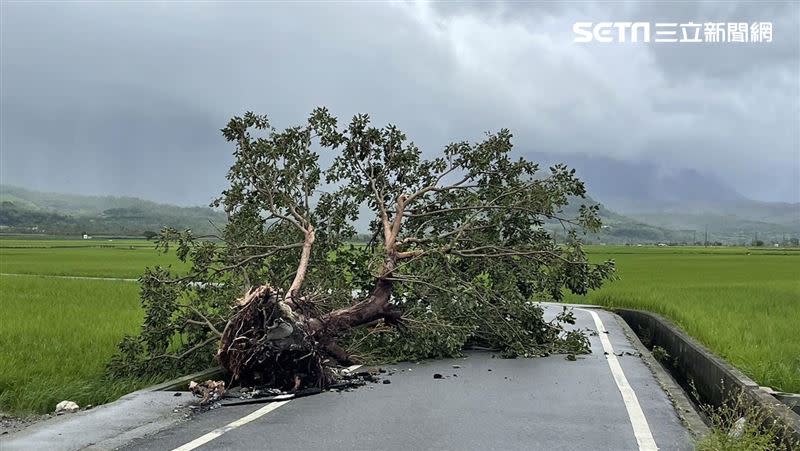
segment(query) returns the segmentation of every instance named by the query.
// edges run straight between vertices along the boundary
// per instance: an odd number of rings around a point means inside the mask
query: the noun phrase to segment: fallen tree
[[[472,343],[497,349],[507,356],[535,356],[559,351],[586,352],[588,343],[580,332],[564,330],[572,315],[566,310],[554,321],[546,321],[535,300],[560,300],[565,290],[582,295],[613,275],[613,262],[588,263],[577,233],[598,228],[597,206],[582,206],[578,217],[562,217],[562,209],[571,199],[585,196],[585,187],[572,170],[558,165],[542,176],[536,163],[512,158],[511,133],[504,129],[475,144],[459,142],[448,145],[440,156],[429,159],[394,126],[372,127],[367,116],[358,114],[343,130],[325,108],[316,109],[305,124],[279,131],[270,126],[266,117],[250,113],[232,119],[222,133],[235,147],[235,161],[227,176],[231,186],[211,205],[224,208],[229,221],[216,235],[199,237],[186,230],[163,229],[157,243],[165,251],[172,248],[191,268],[182,275],[163,267],[150,268],[141,279],[145,320],[139,336],[125,338],[109,367],[112,376],[145,375],[185,371],[209,364],[213,355],[235,380],[293,390],[308,386],[325,387],[333,381],[332,365],[375,359],[390,360],[453,356]],[[373,238],[367,246],[347,244],[355,235],[354,221],[367,214]],[[569,238],[557,245],[547,228],[558,224]],[[321,156],[330,163],[324,169],[319,161]]]

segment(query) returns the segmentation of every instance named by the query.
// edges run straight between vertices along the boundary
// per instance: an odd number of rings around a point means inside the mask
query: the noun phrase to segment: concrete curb
[[[155,385],[139,390],[144,392],[159,391],[184,391],[188,390],[188,384],[193,380],[198,381],[202,381],[210,379],[218,379],[224,376],[224,370],[219,366],[180,377]]]
[[[633,330],[638,330],[640,335],[645,335],[652,345],[662,347],[673,360],[674,373],[687,391],[692,389],[687,385],[691,384],[704,402],[716,406],[720,406],[740,392],[751,402],[762,408],[772,420],[786,426],[791,441],[800,442],[800,416],[740,371],[723,360],[661,316],[643,311],[626,309],[613,310],[629,324]]]
[[[21,430],[2,437],[0,447],[3,451],[41,449],[70,451],[83,449],[100,450],[115,449],[133,441],[159,432],[184,421],[189,413],[189,407],[197,403],[196,399],[186,392],[189,381],[196,380],[217,379],[225,375],[220,367],[183,376],[130,393],[113,402],[75,413],[56,416],[33,424]]]

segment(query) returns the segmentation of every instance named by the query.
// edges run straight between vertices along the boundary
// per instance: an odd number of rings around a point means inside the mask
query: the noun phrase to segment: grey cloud
[[[370,112],[376,123],[394,122],[430,154],[450,140],[479,139],[483,131],[509,127],[515,132],[517,147],[526,152],[584,153],[709,171],[747,196],[797,201],[798,97],[798,37],[781,31],[800,24],[797,5],[781,3],[762,10],[752,5],[616,3],[612,10],[600,3],[514,3],[486,6],[482,3],[443,2],[430,5],[362,3],[130,3],[112,5],[93,3],[4,4],[2,23],[2,181],[53,190],[137,195],[180,203],[205,203],[222,188],[231,150],[217,133],[229,116],[251,109],[269,114],[278,127],[297,123],[316,105],[326,105],[343,120],[358,112]],[[675,17],[702,20],[707,15],[776,22],[775,43],[750,50],[728,45],[695,50],[680,46],[581,46],[571,42],[573,21],[616,19],[616,15],[654,21]],[[771,185],[765,186],[751,175],[770,175]]]

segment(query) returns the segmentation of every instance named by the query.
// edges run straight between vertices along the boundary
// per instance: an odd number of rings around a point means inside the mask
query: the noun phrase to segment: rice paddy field
[[[57,402],[67,399],[75,401],[81,406],[109,402],[150,382],[132,381],[109,383],[103,380],[105,365],[115,351],[117,343],[127,333],[136,333],[143,318],[138,296],[139,288],[135,281],[142,273],[145,266],[160,265],[182,266],[173,255],[164,255],[155,251],[153,244],[142,240],[72,240],[0,239],[0,327],[0,412],[19,414],[51,412]]]
[[[639,309],[661,314],[762,385],[770,386],[778,390],[800,393],[800,249],[759,248],[755,249],[739,248],[594,246],[588,249],[592,260],[616,259],[619,280],[607,283],[604,287],[584,297],[572,296],[569,301]]]
[[[57,402],[70,398],[81,405],[105,403],[144,385],[146,381],[109,384],[102,380],[105,365],[123,334],[136,332],[142,318],[136,281],[112,279],[136,279],[147,265],[181,266],[174,256],[157,254],[152,244],[142,240],[42,240],[0,238],[0,412],[18,414],[51,412]],[[662,314],[762,384],[785,391],[800,392],[800,250],[727,248],[627,247],[596,246],[588,248],[592,259],[615,258],[620,278],[586,297],[571,297],[569,301],[648,310]]]

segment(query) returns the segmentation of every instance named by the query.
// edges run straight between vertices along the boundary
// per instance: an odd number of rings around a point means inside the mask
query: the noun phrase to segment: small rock
[[[571,361],[576,361],[576,356],[573,354],[567,354],[566,359],[566,360]]]
[[[442,374],[436,373],[433,376],[434,379],[443,379],[443,378]]]
[[[743,416],[734,423],[729,432],[727,436],[734,438],[739,438],[743,435],[746,422],[746,420]]]
[[[391,381],[387,379],[385,379],[381,382],[384,384],[391,384]]]
[[[454,377],[458,377],[458,375],[454,373],[453,376]]]
[[[66,400],[57,404],[55,411],[56,414],[73,413],[79,410],[78,404],[72,401],[66,401]]]
[[[461,368],[460,365],[453,365],[451,366],[455,369],[457,369]]]
[[[492,371],[491,367],[490,369],[487,369],[487,371],[491,372]]]
[[[182,393],[180,392],[175,392],[173,396],[176,397],[178,397],[182,395]]]

